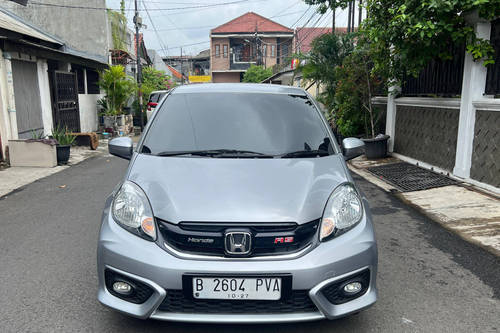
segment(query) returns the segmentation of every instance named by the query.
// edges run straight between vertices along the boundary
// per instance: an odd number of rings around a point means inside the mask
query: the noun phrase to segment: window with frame
[[[85,94],[85,77],[84,79],[85,72],[83,68],[77,65],[72,64],[71,68],[72,66],[71,72],[75,73],[76,74],[77,82],[78,94]]]
[[[263,57],[267,57],[267,46],[268,45],[264,44],[262,49],[262,53]]]
[[[223,57],[226,58],[228,57],[228,46],[229,45],[225,44],[223,46]]]
[[[220,44],[216,44],[215,47],[215,57],[220,57]]]
[[[100,94],[100,88],[98,83],[99,79],[99,75],[97,71],[88,69],[86,70],[87,78],[87,93],[90,94]]]
[[[275,45],[272,45],[271,48],[271,57],[274,57],[275,55]]]

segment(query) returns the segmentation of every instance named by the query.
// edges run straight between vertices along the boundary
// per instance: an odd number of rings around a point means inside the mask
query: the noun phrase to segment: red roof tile
[[[297,29],[297,44],[300,49],[300,52],[304,53],[308,53],[311,49],[311,44],[313,40],[320,36],[324,34],[331,33],[332,29],[331,27],[324,27],[320,28],[310,27],[302,27]],[[344,27],[336,27],[334,31],[338,34],[346,33],[348,28]]]
[[[212,33],[252,33],[256,31],[261,32],[276,32],[293,33],[293,30],[255,13],[249,12],[211,30]]]
[[[167,65],[168,68],[175,77],[179,79],[182,79],[182,74],[175,69],[169,65]]]

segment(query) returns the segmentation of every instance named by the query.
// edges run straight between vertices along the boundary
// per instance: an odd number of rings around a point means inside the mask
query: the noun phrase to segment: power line
[[[167,53],[168,49],[160,36],[152,19],[151,18],[151,17],[144,1],[142,1],[142,4],[150,21],[154,31],[157,37],[160,44],[160,47],[162,47],[163,52]]]
[[[155,10],[162,11],[169,11],[191,9],[198,9],[212,7],[216,7],[236,4],[250,1],[252,0],[235,0],[235,1],[219,3],[207,4],[203,4],[183,7],[161,8]],[[94,10],[104,10],[109,8],[103,7],[78,6],[74,5],[65,5],[45,3],[34,1],[30,1],[30,4],[34,5],[52,7],[73,9]],[[128,11],[134,11],[134,9],[125,9]],[[138,9],[138,11],[144,11],[144,9]],[[114,10],[119,11],[119,9],[111,9]]]

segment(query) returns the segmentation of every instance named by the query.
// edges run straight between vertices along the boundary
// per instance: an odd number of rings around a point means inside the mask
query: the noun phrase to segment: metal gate
[[[80,120],[78,98],[77,79],[75,73],[60,71],[54,71],[53,76],[53,81],[54,113],[54,123],[56,127],[65,128],[72,132],[80,132]]]
[[[37,63],[17,60],[12,60],[12,71],[15,96],[16,116],[17,121],[18,135],[20,139],[28,139],[33,137],[32,131],[40,135],[43,131],[43,127],[41,103],[37,71]]]

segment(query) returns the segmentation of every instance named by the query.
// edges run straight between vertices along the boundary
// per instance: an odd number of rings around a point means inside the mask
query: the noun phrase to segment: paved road
[[[200,332],[260,332],[455,332],[490,332],[500,330],[500,260],[488,253],[464,242],[372,185],[361,179],[356,179],[371,201],[379,247],[380,262],[378,275],[380,298],[375,306],[355,316],[331,322],[325,321],[300,324],[274,325],[194,325],[136,320],[111,311],[99,304],[96,299],[95,249],[103,200],[119,180],[126,167],[126,161],[104,156],[91,159],[71,168],[36,182],[19,191],[0,200],[0,332]]]

